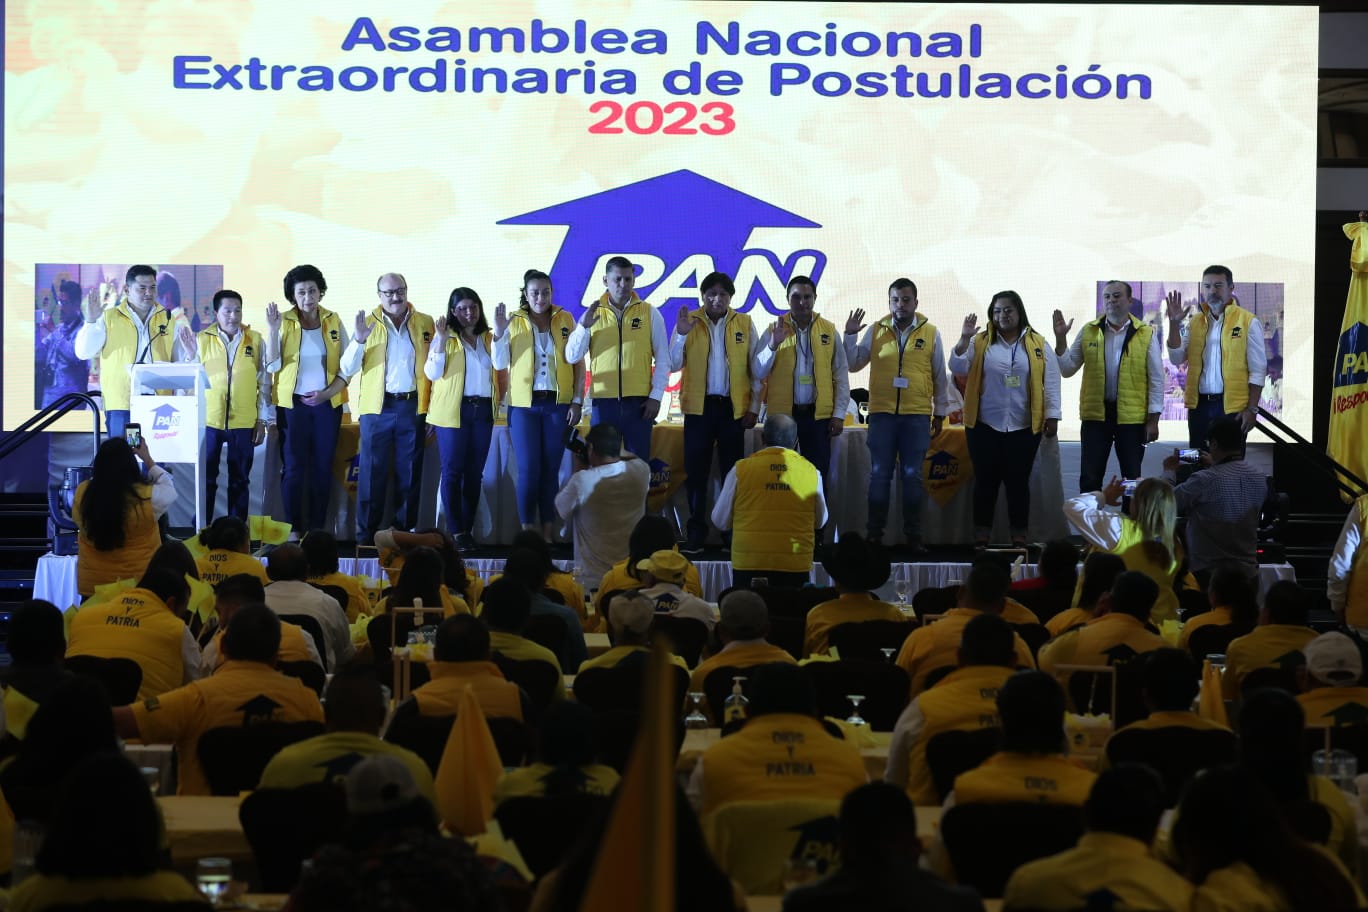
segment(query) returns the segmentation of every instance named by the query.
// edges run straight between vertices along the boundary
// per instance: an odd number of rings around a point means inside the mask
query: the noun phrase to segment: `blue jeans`
[[[701,415],[684,415],[684,466],[686,474],[685,484],[690,514],[686,525],[690,544],[701,545],[708,534],[709,516],[707,497],[714,446],[717,454],[720,477],[724,478],[744,453],[744,435],[741,420],[733,417],[733,406],[730,396],[706,396]]]
[[[908,539],[920,538],[922,495],[922,465],[930,439],[930,415],[898,415],[877,413],[869,415],[867,441],[871,462],[867,528],[870,539],[881,537],[887,520],[895,462],[901,462],[903,531]]]
[[[441,465],[440,492],[448,529],[453,534],[472,533],[482,489],[482,476],[489,452],[493,427],[492,401],[486,397],[466,397],[461,404],[461,428],[435,427]]]
[[[1104,421],[1084,420],[1080,427],[1080,492],[1086,493],[1101,490],[1109,454],[1114,443],[1121,475],[1125,479],[1140,478],[1145,444],[1145,424],[1119,424],[1116,419],[1116,404],[1105,403]]]
[[[314,529],[323,529],[326,521],[332,484],[332,464],[337,447],[342,414],[341,406],[335,407],[326,402],[316,406],[304,405],[301,396],[292,396],[292,408],[277,407],[277,428],[284,440],[284,475],[282,490],[286,518],[295,532],[301,533]]]
[[[119,410],[109,409],[105,413],[107,432],[109,438],[124,438],[126,427],[130,422],[130,410],[126,409]]]
[[[220,429],[205,427],[205,474],[207,506],[204,514],[207,520],[213,519],[216,500],[220,457],[223,447],[227,446],[228,474],[227,513],[247,521],[249,512],[249,484],[254,455],[254,447],[252,442],[253,428]]]
[[[595,426],[601,423],[611,424],[618,428],[623,438],[624,448],[640,458],[649,462],[653,421],[648,421],[641,416],[641,409],[648,397],[638,396],[618,399],[606,398],[593,400],[591,424]]]
[[[356,530],[358,542],[369,543],[382,525],[408,529],[414,524],[409,509],[418,426],[417,401],[416,393],[412,398],[399,400],[386,397],[378,414],[360,416],[360,453],[358,479]],[[384,523],[387,490],[392,471],[395,481],[394,509],[398,515],[392,523]]]
[[[559,471],[565,452],[565,443],[569,432],[568,421],[569,405],[556,403],[552,397],[542,401],[534,401],[529,407],[510,407],[509,421],[517,472],[517,504],[520,523],[524,524],[551,523],[556,521],[554,499],[559,487]]]

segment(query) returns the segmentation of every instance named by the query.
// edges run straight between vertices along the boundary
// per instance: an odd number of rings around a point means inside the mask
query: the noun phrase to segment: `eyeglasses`
[[[403,297],[406,293],[406,287],[402,287],[397,289],[378,289],[380,295],[387,297]]]

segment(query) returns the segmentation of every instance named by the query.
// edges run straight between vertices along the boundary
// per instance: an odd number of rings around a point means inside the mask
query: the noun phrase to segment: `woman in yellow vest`
[[[171,475],[153,462],[144,439],[132,450],[122,437],[106,439],[97,452],[91,478],[78,486],[73,501],[73,519],[78,527],[77,588],[83,599],[91,596],[97,586],[123,579],[140,577],[162,541],[157,521],[177,499]],[[146,483],[139,469],[137,458],[147,467]]]
[[[222,288],[211,299],[216,322],[196,335],[183,326],[179,335],[183,351],[192,361],[196,354],[205,368],[209,383],[206,393],[204,422],[205,438],[206,517],[212,517],[215,511],[220,455],[226,444],[228,453],[228,481],[227,512],[245,521],[249,514],[249,485],[255,447],[264,441],[267,422],[273,421],[274,411],[270,402],[270,381],[263,341],[260,335],[242,323],[242,299],[240,293]]]
[[[1104,509],[1122,503],[1123,481],[1114,477],[1102,491],[1086,493],[1066,500],[1064,506],[1065,517],[1078,532],[1093,545],[1121,556],[1128,569],[1145,573],[1159,585],[1159,597],[1151,612],[1151,619],[1156,625],[1167,619],[1177,619],[1178,602],[1174,584],[1182,565],[1180,545],[1175,537],[1176,509],[1172,485],[1160,478],[1148,478],[1139,482],[1130,498],[1128,515]]]
[[[296,306],[283,314],[273,301],[267,304],[267,367],[275,376],[275,399],[278,430],[281,436],[284,465],[282,496],[286,518],[292,526],[294,539],[309,529],[325,526],[333,479],[332,464],[337,447],[347,380],[339,371],[340,357],[350,342],[343,320],[335,313],[319,306],[328,286],[320,270],[310,264],[293,267],[283,279],[284,293]]]
[[[493,428],[493,405],[499,388],[492,361],[493,334],[486,319],[480,297],[472,288],[458,287],[451,291],[445,315],[435,321],[435,337],[423,370],[432,384],[428,423],[435,428],[441,465],[440,494],[448,528],[460,549],[474,549],[473,529],[479,504],[483,472],[489,453]]]
[[[207,549],[206,553],[194,561],[199,579],[215,587],[230,576],[242,573],[248,574],[261,581],[263,587],[271,582],[261,562],[250,554],[250,532],[245,522],[235,516],[223,516],[215,520],[209,528],[200,533],[199,540]]]
[[[975,475],[973,512],[975,546],[987,546],[1000,489],[1005,483],[1010,534],[1013,546],[1025,546],[1030,507],[1029,479],[1042,436],[1055,437],[1060,413],[1060,376],[1056,354],[1043,337],[1032,329],[1019,293],[1009,290],[996,293],[989,304],[987,329],[976,333],[977,314],[969,314],[964,320],[961,337],[948,362],[951,373],[967,378],[964,400],[964,428]]]
[[[552,539],[556,517],[554,501],[568,433],[581,419],[585,372],[583,361],[572,363],[567,360],[564,347],[576,324],[572,315],[553,304],[550,276],[538,270],[527,270],[520,294],[520,310],[509,320],[502,302],[495,309],[493,368],[509,371],[510,427],[517,470],[516,487],[519,518],[523,529],[540,529],[543,539]]]

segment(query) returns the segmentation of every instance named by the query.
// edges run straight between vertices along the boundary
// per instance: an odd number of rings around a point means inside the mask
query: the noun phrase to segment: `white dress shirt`
[[[73,343],[73,349],[76,357],[85,361],[98,357],[101,353],[107,340],[106,315],[103,311],[95,322],[84,322],[78,330]],[[146,317],[139,319],[136,312],[130,306],[128,309],[137,333],[137,339],[135,359],[124,369],[131,373],[132,365],[152,363],[156,361],[151,344],[150,319],[158,307],[154,304],[149,309]],[[141,392],[148,393],[153,391],[144,387]]]
[[[335,672],[342,665],[350,661],[355,652],[345,611],[337,601],[316,587],[304,581],[292,580],[280,580],[265,587],[266,604],[276,615],[307,615],[317,619],[324,634],[327,663],[324,670]]]
[[[1192,319],[1208,319],[1208,330],[1202,355],[1203,365],[1198,385],[1199,394],[1215,395],[1224,392],[1221,351],[1223,320],[1226,311],[1224,307],[1219,315],[1210,315],[1200,310]],[[1267,371],[1267,357],[1262,325],[1258,318],[1254,316],[1249,326],[1245,341],[1247,367],[1250,385],[1262,387],[1265,383]],[[1179,346],[1168,349],[1171,363],[1178,366],[1186,362],[1190,324],[1181,329]]]
[[[931,356],[931,369],[933,388],[933,415],[944,417],[949,413],[949,402],[943,345],[940,333],[936,329]],[[862,340],[857,342],[853,334],[844,334],[845,353],[849,371],[859,371],[871,362],[872,338],[875,326],[871,325],[867,328]],[[900,353],[904,351],[910,334],[926,321],[924,317],[919,323],[915,317],[906,329],[898,330],[895,323],[893,327],[898,337]],[[869,381],[871,388],[874,381],[872,373]]]
[[[730,370],[727,356],[729,351],[726,329],[727,317],[715,320],[700,312],[697,319],[704,322],[709,331],[709,346],[706,381],[706,395],[730,396]],[[756,376],[757,353],[756,336],[753,330],[749,338],[746,356],[750,367],[752,404],[751,411],[758,411],[762,380]],[[685,346],[687,334],[681,335],[676,328],[671,334],[669,346],[670,371],[675,372],[682,370],[685,362]]]
[[[978,420],[996,431],[1011,432],[1032,427],[1029,406],[1029,359],[1032,355],[1025,350],[1026,338],[1024,330],[1013,343],[1008,343],[999,335],[985,354],[982,367]],[[1046,343],[1043,348],[1044,368],[1043,419],[1058,419],[1061,415],[1059,363],[1053,349]],[[952,352],[949,361],[951,372],[958,376],[966,376],[972,368],[977,340],[972,338],[962,355]],[[1005,379],[1010,374],[1020,377],[1019,386],[1008,387]]]
[[[407,325],[413,314],[411,306],[397,325],[388,314],[382,310],[380,319],[372,328],[372,332],[385,332],[385,393],[399,394],[413,392],[416,387],[416,352]],[[340,363],[340,372],[350,378],[361,369],[364,357],[365,341],[354,339],[346,347]]]
[[[1358,550],[1364,546],[1363,538],[1364,530],[1360,529],[1358,522],[1358,508],[1356,504],[1351,506],[1341,533],[1330,558],[1327,575],[1326,592],[1332,609],[1337,613],[1342,613],[1346,606],[1348,595],[1348,584]]]
[[[737,482],[736,469],[734,466],[728,473],[711,515],[712,522],[720,531],[732,528]],[[826,523],[829,516],[824,494],[824,486],[821,474],[817,472],[816,507],[814,528],[822,528]],[[789,452],[780,447],[768,447],[756,453],[768,451]]]
[[[650,468],[644,459],[634,458],[574,471],[554,499],[558,515],[572,525],[575,556],[587,580],[586,586],[593,587],[612,566],[628,556],[628,533],[642,517],[650,484]]]
[[[465,371],[462,396],[476,396],[492,398],[491,371],[496,365],[489,352],[486,352],[482,339],[477,339],[473,346],[462,334],[460,340],[464,350],[465,364]],[[439,380],[444,374],[446,357],[445,344],[434,344],[430,346],[428,357],[424,367],[425,376],[431,381]]]
[[[648,306],[651,323],[651,342],[654,360],[650,398],[661,401],[669,379],[670,364],[668,336],[659,308]],[[577,322],[566,343],[565,356],[570,363],[577,363],[583,360],[589,351],[591,339],[590,330]],[[616,318],[620,326],[624,311],[610,302],[600,307],[607,307]]]
[[[537,392],[558,392],[557,371],[558,361],[554,339],[550,330],[542,331],[529,319],[528,324],[533,334],[533,353],[536,360],[534,366],[532,391]],[[503,336],[493,339],[492,356],[492,365],[495,370],[507,370],[511,365],[510,331],[506,329]],[[578,403],[582,400],[580,392],[577,388],[571,401]]]
[[[794,405],[813,405],[816,400],[815,384],[799,383],[799,377],[815,377],[811,333],[813,322],[805,329],[793,328],[795,359],[792,381]],[[833,417],[844,419],[849,406],[850,397],[849,370],[844,345],[839,343],[832,346],[833,350],[831,368],[833,383]],[[770,374],[777,353],[770,348],[774,329],[771,325],[762,334],[757,347],[754,369],[756,380],[763,380]]]
[[[1105,379],[1104,401],[1113,403],[1117,400],[1119,368],[1125,337],[1130,323],[1117,328],[1104,318],[1102,325],[1104,343],[1103,360]],[[1160,331],[1152,332],[1150,347],[1146,354],[1147,372],[1147,414],[1161,413],[1163,409],[1165,374],[1163,369],[1160,345]],[[1063,377],[1071,377],[1084,366],[1085,358],[1083,350],[1083,330],[1079,331],[1069,349],[1062,355],[1058,356],[1059,371]]]

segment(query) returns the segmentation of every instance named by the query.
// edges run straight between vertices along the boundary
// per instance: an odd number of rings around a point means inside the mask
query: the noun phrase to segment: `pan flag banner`
[[[1344,234],[1352,240],[1350,260],[1351,274],[1345,309],[1335,358],[1328,444],[1327,450],[1330,456],[1359,478],[1368,478],[1368,447],[1363,446],[1368,437],[1368,222],[1361,221],[1343,225]]]

